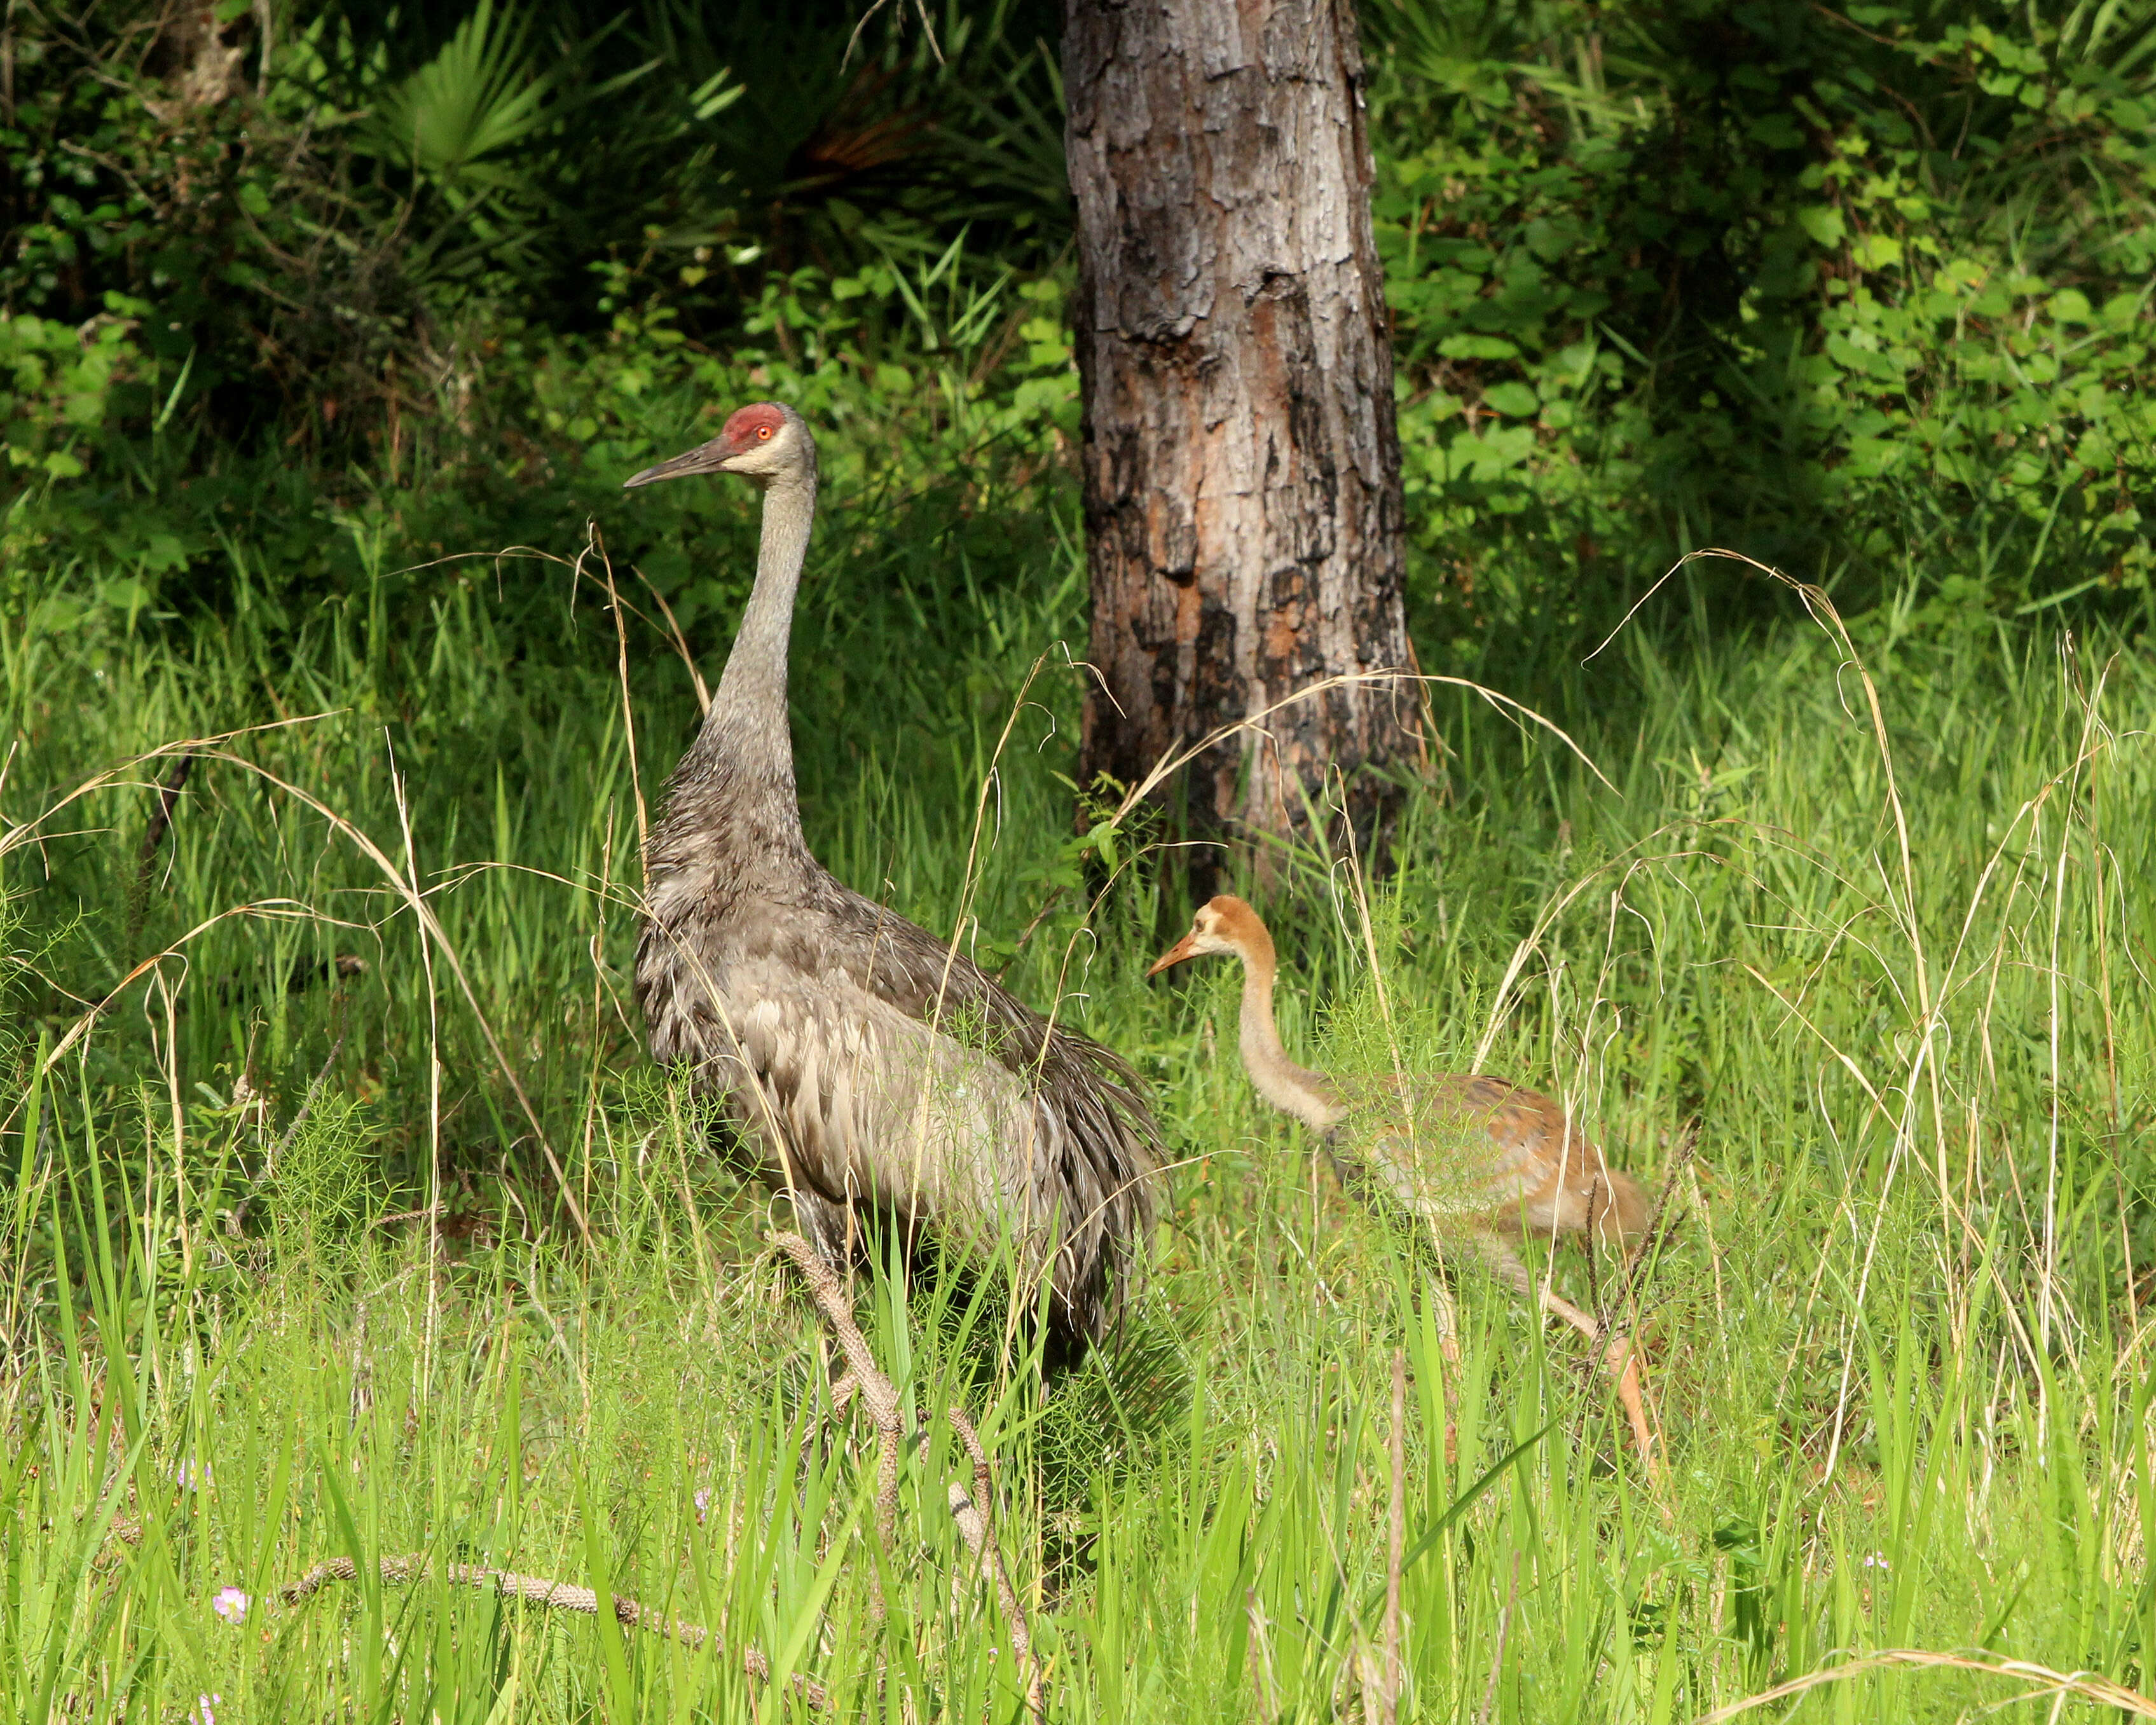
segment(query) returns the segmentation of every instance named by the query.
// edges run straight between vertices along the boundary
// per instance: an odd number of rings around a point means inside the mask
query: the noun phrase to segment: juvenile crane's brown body
[[[803,1230],[833,1264],[843,1264],[861,1206],[983,1263],[1007,1238],[1025,1292],[1048,1278],[1052,1327],[1065,1342],[1096,1341],[1112,1321],[1132,1281],[1153,1213],[1159,1162],[1158,1133],[1136,1078],[1112,1052],[1034,1014],[945,942],[839,883],[809,854],[800,824],[788,716],[788,654],[792,614],[813,520],[817,483],[814,442],[791,408],[764,403],[737,412],[713,442],[634,476],[630,487],[696,473],[738,473],[764,493],[757,577],[733,648],[700,733],[675,771],[645,857],[648,918],[638,950],[635,984],[654,1060],[691,1066],[698,1087],[722,1099],[760,1174],[789,1195]]]
[[[1595,1341],[1602,1338],[1602,1325],[1532,1276],[1515,1246],[1525,1238],[1587,1235],[1619,1254],[1645,1232],[1649,1206],[1635,1181],[1612,1168],[1555,1101],[1505,1080],[1486,1076],[1413,1076],[1353,1084],[1300,1067],[1285,1054],[1273,1016],[1276,950],[1264,922],[1245,901],[1223,895],[1199,909],[1190,932],[1150,968],[1149,975],[1196,956],[1219,952],[1238,957],[1245,969],[1238,1041],[1245,1069],[1260,1096],[1322,1135],[1351,1190],[1364,1201],[1394,1207],[1429,1224],[1440,1247],[1470,1242],[1502,1281]],[[1609,1340],[1604,1354],[1643,1459],[1652,1467],[1651,1437],[1630,1342],[1621,1335]]]

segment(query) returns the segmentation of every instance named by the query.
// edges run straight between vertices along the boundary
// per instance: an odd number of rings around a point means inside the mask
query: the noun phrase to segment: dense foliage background
[[[1068,265],[1052,7],[1027,0],[946,8],[933,39],[894,12],[861,28],[850,6],[537,5],[475,10],[218,6],[207,34],[194,8],[99,1],[12,11],[0,213],[10,579],[80,566],[129,614],[228,605],[238,543],[268,594],[303,608],[431,554],[572,538],[633,464],[700,434],[709,413],[760,387],[796,389],[884,482],[966,495],[1014,465],[1064,518],[1073,393],[1058,320]],[[2156,277],[2156,13],[2118,5],[1794,7],[1716,0],[1609,7],[1563,0],[1375,0],[1367,10],[1382,238],[1397,329],[1421,628],[1466,634],[1495,624],[1591,634],[1686,548],[1722,542],[1834,588],[1851,611],[1892,599],[1941,621],[2062,605],[2136,611],[2148,590],[2151,280]],[[725,599],[714,563],[679,527],[641,518],[625,551],[694,617]]]
[[[1058,1720],[1378,1717],[1391,1445],[1401,1440],[1409,1522],[1403,1718],[1674,1722],[1794,1681],[1804,1717],[1961,1719],[2062,1674],[2044,1704],[2155,1707],[2156,916],[2150,624],[2156,3],[2138,0],[1827,6],[1718,0],[1365,0],[1380,236],[1395,317],[1420,665],[1531,704],[1584,753],[1442,684],[1387,879],[1299,849],[1265,881],[1289,1047],[1329,1071],[1497,1070],[1560,1095],[1675,1221],[1635,1281],[1572,1251],[1542,1267],[1642,1343],[1666,1473],[1628,1455],[1594,1358],[1470,1266],[1454,1266],[1465,1356],[1447,1357],[1429,1255],[1347,1200],[1311,1142],[1255,1101],[1235,1062],[1232,976],[1143,972],[1188,913],[1137,824],[1072,823],[1084,604],[1054,6],[1034,0],[859,13],[840,0],[405,7],[10,0],[0,32],[0,1700],[11,1717],[182,1719],[806,1717],[715,1655],[429,1582],[270,1599],[317,1558],[419,1552],[610,1584],[816,1675],[850,1717],[1021,1717],[1007,1618],[961,1574],[944,1429],[906,1452],[901,1537],[873,1540],[873,1449],[814,1435],[825,1342],[760,1240],[773,1206],[716,1157],[694,1099],[649,1065],[629,988],[641,828],[729,639],[752,563],[755,497],[726,484],[618,489],[747,398],[783,395],[816,424],[826,479],[791,670],[805,829],[820,859],[1127,1055],[1154,1087],[1175,1171],[1145,1300],[1116,1348],[1047,1386],[1003,1337],[993,1279],[860,1277],[876,1354],[921,1404],[975,1409]]]

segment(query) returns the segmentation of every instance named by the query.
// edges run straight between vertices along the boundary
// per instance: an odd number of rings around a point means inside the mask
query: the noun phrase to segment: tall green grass
[[[845,878],[1009,964],[1012,983],[1130,1054],[1154,1081],[1178,1170],[1147,1296],[1113,1355],[1046,1389],[1000,1348],[994,1285],[865,1277],[858,1296],[878,1358],[914,1403],[971,1406],[994,1460],[1002,1533],[1060,1719],[1313,1718],[1382,1712],[1393,1358],[1406,1359],[1403,1718],[1689,1720],[1792,1679],[1854,1670],[1774,1707],[1807,1718],[1958,1718],[2035,1687],[2028,1676],[1856,1661],[1911,1648],[2153,1687],[2152,1122],[2152,667],[2139,645],[2037,634],[1906,634],[1887,610],[1844,633],[1824,610],[1739,640],[1689,632],[1675,603],[1583,665],[1506,656],[1507,631],[1456,671],[1535,704],[1606,774],[1454,686],[1433,691],[1437,765],[1411,793],[1394,872],[1362,894],[1349,858],[1292,856],[1268,906],[1285,957],[1284,1033],[1320,1065],[1497,1070],[1565,1097],[1623,1167],[1670,1187],[1671,1241],[1632,1287],[1569,1252],[1549,1267],[1644,1337],[1668,1482],[1643,1477],[1591,1360],[1491,1283],[1461,1277],[1462,1365],[1444,1360],[1425,1255],[1345,1201],[1312,1144],[1255,1102],[1235,1063],[1230,976],[1147,985],[1144,963],[1183,916],[1142,865],[1091,906],[1069,826],[1080,578],[1067,553],[1028,578],[827,589],[804,598],[796,719],[811,840]],[[819,1426],[827,1342],[759,1236],[775,1213],[706,1152],[696,1111],[643,1064],[629,983],[639,819],[696,718],[690,679],[662,638],[554,565],[505,578],[559,581],[562,637],[518,658],[494,629],[497,570],[480,562],[438,577],[426,630],[382,639],[363,602],[273,628],[240,591],[220,621],[167,634],[43,609],[4,625],[9,945],[0,1692],[19,1717],[275,1718],[779,1717],[817,1711],[798,1690],[743,1675],[743,1648],[824,1686],[831,1711],[899,1720],[1021,1714],[1009,1625],[965,1556],[942,1492],[967,1471],[937,1419],[906,1453],[896,1541],[876,1538],[873,1445]],[[616,1591],[717,1631],[721,1652],[449,1586],[448,1563],[476,1563]],[[318,1559],[417,1553],[433,1579],[270,1599]],[[176,757],[134,757],[247,727],[197,756],[146,870],[144,834]],[[223,1587],[252,1596],[243,1625],[213,1612]]]

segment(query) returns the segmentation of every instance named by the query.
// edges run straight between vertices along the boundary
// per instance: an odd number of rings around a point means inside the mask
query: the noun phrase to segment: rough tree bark
[[[1135,783],[1166,752],[1336,673],[1407,668],[1411,660],[1403,608],[1403,510],[1389,335],[1370,214],[1372,165],[1353,0],[1065,0],[1064,52],[1068,157],[1080,235],[1080,289],[1074,315],[1084,408],[1083,477],[1092,605],[1091,656],[1106,687],[1088,691],[1082,773]],[[1272,716],[1265,737],[1219,749],[1188,769],[1178,824],[1188,836],[1282,834],[1301,825],[1305,795],[1317,806],[1329,768],[1346,774],[1351,815],[1366,840],[1389,825],[1392,787],[1368,771],[1418,749],[1417,691],[1399,686],[1334,691]]]

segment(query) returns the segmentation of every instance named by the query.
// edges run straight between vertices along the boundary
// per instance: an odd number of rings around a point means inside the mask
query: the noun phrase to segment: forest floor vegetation
[[[878,1533],[879,1447],[868,1425],[826,1426],[827,1332],[766,1234],[785,1210],[728,1173],[686,1092],[648,1066],[629,988],[639,831],[697,701],[663,617],[600,557],[436,569],[421,626],[375,637],[364,604],[326,605],[298,630],[248,598],[181,632],[49,603],[0,635],[10,957],[0,1522],[8,1578],[0,1688],[13,1716],[163,1719],[1019,1717],[1027,1690],[1009,1620],[946,1499],[976,1476],[939,1409],[969,1409],[992,1466],[996,1527],[1054,1719],[1401,1717],[1566,1721],[1700,1719],[1785,1683],[1818,1685],[1770,1707],[1807,1718],[1948,1719],[2015,1698],[2153,1716],[2156,1233],[2156,835],[2147,651],[2026,624],[1919,626],[1887,605],[1843,628],[1821,598],[1763,583],[1784,614],[1747,633],[1692,627],[1685,572],[1599,655],[1555,655],[1506,626],[1426,666],[1528,701],[1585,755],[1451,685],[1430,691],[1431,751],[1381,880],[1312,846],[1270,860],[1289,1046],[1328,1070],[1495,1070],[1564,1098],[1620,1167],[1668,1192],[1668,1239],[1635,1277],[1568,1250],[1546,1267],[1640,1337],[1666,1477],[1641,1472],[1594,1358],[1476,1271],[1458,1276],[1462,1362],[1444,1358],[1428,1254],[1345,1199],[1317,1146],[1254,1099],[1234,1058],[1232,978],[1142,979],[1188,911],[1143,829],[1070,824],[1082,578],[1070,541],[1044,528],[1023,578],[916,582],[903,555],[803,595],[794,704],[808,833],[826,862],[1132,1057],[1155,1087],[1175,1168],[1147,1291],[1112,1348],[1043,1390],[996,1281],[876,1266],[856,1283],[867,1340],[921,1428],[901,1450],[896,1537]],[[562,1579],[713,1630],[702,1647],[450,1584],[456,1563]],[[504,580],[557,583],[559,637],[512,651],[495,621]],[[359,1579],[277,1601],[315,1563],[344,1558]]]

